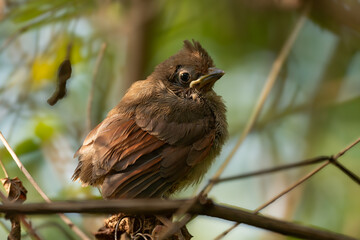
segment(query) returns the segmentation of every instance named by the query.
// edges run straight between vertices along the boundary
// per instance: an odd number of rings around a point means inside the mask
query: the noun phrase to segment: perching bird
[[[84,142],[75,155],[80,160],[73,176],[73,180],[79,179],[85,185],[92,185],[100,187],[102,195],[105,199],[166,197],[172,193],[192,184],[199,182],[221,149],[228,134],[227,130],[226,109],[221,97],[216,94],[212,89],[215,82],[223,76],[224,72],[214,67],[213,61],[204,48],[196,40],[192,42],[185,40],[183,49],[156,67],[153,73],[144,80],[135,82],[129,89],[118,105],[111,110],[103,121],[89,133]]]

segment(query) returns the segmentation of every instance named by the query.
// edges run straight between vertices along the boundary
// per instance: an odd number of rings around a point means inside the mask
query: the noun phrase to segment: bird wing
[[[85,140],[83,145],[77,152],[75,156],[79,156],[79,164],[74,174],[73,179],[80,178],[84,183],[93,184],[102,181],[102,195],[107,198],[160,197],[187,174],[192,167],[202,161],[209,153],[215,137],[214,131],[205,131],[209,124],[201,121],[190,123],[167,122],[161,118],[144,118],[140,116],[129,119],[125,119],[118,114],[110,115],[92,131]]]
[[[96,127],[91,131],[85,139],[83,144],[75,154],[75,157],[79,157],[79,164],[75,171],[73,179],[81,178],[79,179],[86,184],[95,185],[103,180],[102,178],[111,171],[121,171],[132,165],[142,156],[150,153],[165,144],[165,143],[141,130],[137,125],[134,120],[130,119],[124,118],[117,113],[106,118]]]

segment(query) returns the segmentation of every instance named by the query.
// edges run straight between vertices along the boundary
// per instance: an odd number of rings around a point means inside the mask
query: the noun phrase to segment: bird
[[[104,120],[91,130],[74,156],[78,158],[78,164],[72,177],[74,181],[79,179],[84,186],[90,185],[98,187],[104,199],[165,198],[191,185],[198,184],[220,152],[228,136],[226,113],[226,107],[221,96],[217,95],[213,89],[214,83],[224,75],[224,71],[215,67],[211,57],[198,41],[185,40],[181,50],[155,67],[154,71],[145,79],[134,82],[117,105],[110,111]]]

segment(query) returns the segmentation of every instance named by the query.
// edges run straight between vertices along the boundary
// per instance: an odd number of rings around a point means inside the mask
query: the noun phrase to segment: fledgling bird
[[[111,110],[105,119],[90,132],[75,155],[80,160],[73,176],[73,180],[79,179],[85,185],[91,185],[100,187],[102,196],[106,199],[166,197],[178,190],[198,182],[204,175],[215,158],[219,153],[227,137],[226,109],[221,97],[213,91],[213,84],[224,75],[224,71],[214,67],[213,61],[204,48],[196,40],[192,42],[185,40],[183,49],[157,66],[152,74],[145,80],[135,82],[129,89],[118,105]]]

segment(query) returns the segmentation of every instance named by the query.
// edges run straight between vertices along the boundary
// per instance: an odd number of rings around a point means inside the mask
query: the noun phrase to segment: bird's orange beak
[[[225,73],[223,70],[215,68],[209,68],[208,70],[208,74],[203,75],[198,78],[190,83],[190,88],[195,88],[199,90],[203,90],[207,91],[211,89],[216,81],[222,77]]]

